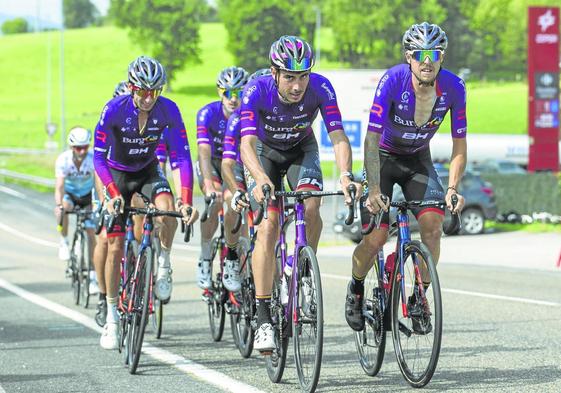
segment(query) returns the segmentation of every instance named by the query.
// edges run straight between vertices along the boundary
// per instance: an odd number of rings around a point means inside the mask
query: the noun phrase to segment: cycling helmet
[[[128,72],[128,81],[135,87],[139,89],[155,90],[162,89],[167,82],[165,68],[156,60],[146,56],[140,56],[129,65]]]
[[[113,96],[114,97],[122,95],[130,94],[130,90],[126,81],[122,81],[117,84],[114,91]]]
[[[224,69],[219,73],[217,80],[217,87],[225,90],[238,89],[242,88],[247,83],[248,79],[248,73],[244,68],[232,66]]]
[[[446,34],[437,24],[429,24],[427,21],[422,23],[413,25],[404,33],[402,42],[403,46],[406,51],[413,50],[440,50],[445,51],[447,47],[448,41]]]
[[[271,75],[271,71],[270,68],[262,68],[264,69],[259,69],[249,76],[248,82],[253,80],[261,76],[267,75]]]
[[[272,44],[269,55],[271,64],[272,65],[282,70],[299,72],[310,70],[314,65],[315,61],[312,49],[309,43],[298,37],[284,35]]]
[[[68,140],[68,146],[82,146],[89,145],[91,141],[91,135],[90,131],[84,128],[78,126],[73,128],[69,131]]]

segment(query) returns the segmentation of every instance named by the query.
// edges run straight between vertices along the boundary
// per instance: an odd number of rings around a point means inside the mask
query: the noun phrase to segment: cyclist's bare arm
[[[450,194],[457,193],[457,189],[465,169],[467,161],[467,143],[466,138],[453,138],[453,146],[449,169],[449,179],[448,188],[446,192],[446,199],[448,207],[451,208]],[[465,203],[464,198],[459,194],[458,203],[454,211],[461,211]]]
[[[211,146],[208,144],[198,144],[198,158],[200,170],[203,178],[203,182],[205,189],[207,195],[214,191],[214,187],[212,179],[211,156]]]
[[[374,132],[367,132],[364,149],[364,164],[366,171],[369,193],[368,200],[366,206],[373,214],[377,213],[381,208],[387,211],[388,207],[381,198],[380,181],[380,168],[379,145],[381,134]]]
[[[56,178],[54,194],[55,205],[57,206],[61,206],[62,204],[63,199],[64,195],[64,182],[65,178],[62,176],[57,176]]]
[[[257,203],[261,203],[264,197],[262,189],[262,184],[269,184],[271,187],[271,195],[274,200],[274,188],[270,180],[264,171],[263,167],[261,165],[257,156],[256,146],[257,142],[257,136],[253,135],[249,135],[241,137],[240,149],[242,160],[245,166],[249,171],[256,183],[256,186],[254,190],[254,196]]]
[[[228,158],[223,158],[221,166],[221,172],[223,179],[231,193],[234,194],[238,187],[234,173],[234,169],[237,163],[236,160]]]
[[[334,147],[335,156],[337,165],[341,173],[352,173],[352,152],[348,138],[343,129],[333,131],[328,134]],[[348,193],[347,188],[352,182],[348,176],[342,176],[340,178],[342,189],[345,195],[346,202],[350,204],[351,199]],[[357,195],[361,195],[361,185],[358,183],[354,185],[357,187]]]

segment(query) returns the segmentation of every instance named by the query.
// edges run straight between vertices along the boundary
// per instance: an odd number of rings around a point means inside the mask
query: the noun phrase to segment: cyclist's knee
[[[165,216],[166,217],[160,217],[162,218],[162,222],[165,226],[167,228],[174,231],[177,228],[178,224],[177,219],[178,218]]]
[[[368,235],[364,236],[358,246],[364,252],[362,253],[367,253],[372,256],[376,255],[379,250],[383,247],[387,240],[387,234],[383,233],[379,231],[373,231]]]

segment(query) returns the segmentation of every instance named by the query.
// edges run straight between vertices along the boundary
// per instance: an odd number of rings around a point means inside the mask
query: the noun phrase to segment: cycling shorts
[[[399,184],[403,191],[404,196],[406,200],[443,200],[445,195],[442,184],[434,167],[429,148],[412,154],[404,155],[397,155],[380,148],[379,152],[380,158],[380,183],[381,193],[391,198],[393,193],[394,184]],[[370,221],[371,214],[365,206],[366,197],[369,191],[366,186],[360,202],[361,218],[363,227],[367,226]],[[430,207],[417,208],[411,209],[417,219],[423,213],[431,211],[443,215],[445,210],[437,207],[428,206]],[[387,227],[389,223],[389,213],[384,213],[381,223]]]
[[[217,183],[223,185],[223,191],[226,187],[226,185],[223,181],[222,177],[221,168],[222,160],[219,158],[212,158],[211,161],[212,179],[214,183]],[[235,179],[239,189],[246,190],[244,173],[244,169],[242,164],[237,161],[234,169],[234,173]],[[195,167],[199,185],[200,188],[203,192],[203,177],[200,168],[198,160]]]
[[[70,193],[65,193],[62,199],[68,203],[71,203],[74,207],[85,208],[91,206],[92,201],[92,197],[91,192],[83,196],[78,197]],[[95,224],[91,218],[89,218],[84,221],[86,229],[91,229],[95,228]]]

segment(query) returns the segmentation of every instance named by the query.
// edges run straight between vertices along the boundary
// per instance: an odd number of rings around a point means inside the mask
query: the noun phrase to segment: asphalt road
[[[131,390],[135,392],[184,392],[247,391],[290,392],[300,390],[290,348],[286,371],[281,384],[271,384],[267,376],[263,358],[255,354],[249,359],[242,359],[233,343],[227,320],[223,341],[216,343],[211,340],[206,309],[194,280],[198,248],[196,239],[191,245],[182,245],[178,234],[172,258],[174,271],[174,290],[172,300],[165,308],[163,336],[157,341],[149,330],[137,375],[129,375],[117,351],[104,351],[98,344],[100,330],[93,321],[94,307],[87,309],[73,305],[69,284],[64,277],[64,263],[57,259],[57,235],[51,211],[52,198],[11,186],[0,186],[0,304],[3,311],[0,315],[0,392],[102,392]],[[444,324],[442,349],[437,371],[425,391],[486,392],[561,392],[561,308],[560,273],[555,266],[561,243],[560,235],[512,233],[443,239],[441,261],[438,268],[443,292]],[[353,334],[344,321],[343,311],[345,290],[350,270],[351,246],[325,246],[319,252],[324,292],[325,316],[324,354],[318,392],[381,392],[411,390],[399,373],[391,343],[387,346],[384,364],[378,376],[373,378],[364,375],[357,360]],[[331,242],[334,238],[326,221],[323,240]],[[327,204],[324,215],[327,222],[335,209]]]

